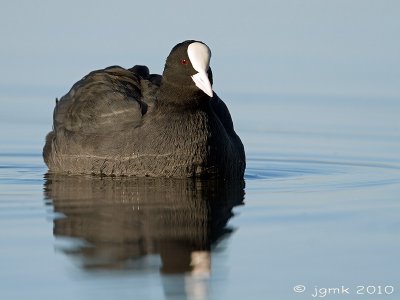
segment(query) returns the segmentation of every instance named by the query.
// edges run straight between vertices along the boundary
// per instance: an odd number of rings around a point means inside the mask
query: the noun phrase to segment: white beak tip
[[[205,92],[208,96],[213,97],[213,91],[212,90],[210,91]]]
[[[211,84],[208,78],[208,77],[207,73],[203,72],[200,72],[196,74],[192,76],[191,76],[196,86],[206,94],[211,97],[213,97],[213,92]]]

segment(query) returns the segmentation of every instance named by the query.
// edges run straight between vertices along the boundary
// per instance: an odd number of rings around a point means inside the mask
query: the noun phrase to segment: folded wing
[[[151,80],[147,67],[141,66],[136,66],[131,69],[125,69],[117,66],[113,66],[105,69],[94,71],[89,74],[75,84],[67,94],[58,101],[54,113],[54,131],[56,132],[61,129],[74,132],[79,132],[83,134],[105,134],[116,131],[119,131],[127,127],[135,127],[140,125],[143,116],[150,109],[155,98],[155,94],[158,88],[156,80]]]

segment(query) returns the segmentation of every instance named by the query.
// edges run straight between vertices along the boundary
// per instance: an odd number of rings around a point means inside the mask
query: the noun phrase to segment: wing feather
[[[62,128],[70,131],[88,134],[93,133],[99,134],[122,130],[128,126],[135,127],[141,123],[142,117],[147,111],[148,107],[147,102],[151,102],[151,99],[144,99],[143,94],[145,93],[147,98],[155,97],[155,87],[149,92],[143,90],[144,85],[141,81],[149,81],[143,76],[145,72],[138,72],[133,68],[128,70],[117,66],[113,66],[102,70],[93,71],[75,84],[67,94],[60,99],[57,104],[54,113],[54,127],[55,131]],[[147,89],[153,88],[148,86]]]

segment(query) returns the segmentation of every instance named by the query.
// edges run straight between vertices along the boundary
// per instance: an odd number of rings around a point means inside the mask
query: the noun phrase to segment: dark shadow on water
[[[54,219],[54,236],[78,239],[85,242],[62,250],[65,254],[78,259],[80,266],[86,270],[142,269],[153,268],[142,259],[148,255],[159,255],[162,265],[159,270],[165,274],[206,274],[210,272],[210,250],[220,239],[229,234],[232,230],[227,227],[227,223],[232,216],[233,207],[243,204],[244,194],[244,182],[224,182],[216,180],[188,180],[141,178],[105,178],[86,176],[68,176],[47,174],[44,189],[46,200],[54,207],[54,211],[62,216]]]

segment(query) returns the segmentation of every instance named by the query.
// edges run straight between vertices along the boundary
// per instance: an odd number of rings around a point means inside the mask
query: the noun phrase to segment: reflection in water
[[[51,202],[56,212],[65,216],[54,220],[54,236],[78,238],[84,241],[73,249],[63,249],[65,253],[79,258],[82,262],[82,267],[87,270],[98,269],[112,269],[147,268],[146,261],[141,260],[141,265],[136,262],[150,253],[159,255],[162,263],[161,272],[166,274],[187,273],[206,277],[210,270],[210,247],[230,230],[225,226],[232,215],[232,208],[243,203],[244,191],[244,182],[229,183],[217,181],[140,178],[106,178],[83,176],[46,175],[45,195]]]

